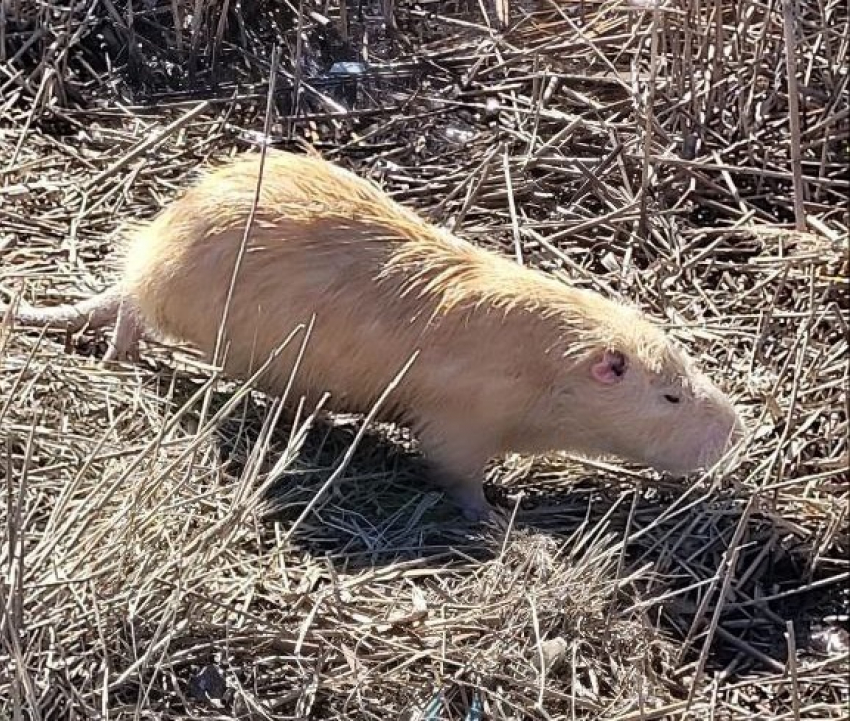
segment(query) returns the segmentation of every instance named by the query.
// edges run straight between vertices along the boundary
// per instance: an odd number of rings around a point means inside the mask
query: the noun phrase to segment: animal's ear
[[[611,385],[620,382],[625,375],[628,367],[628,359],[622,352],[613,350],[606,350],[601,359],[595,362],[591,368],[591,372],[594,379],[599,382],[607,385]]]

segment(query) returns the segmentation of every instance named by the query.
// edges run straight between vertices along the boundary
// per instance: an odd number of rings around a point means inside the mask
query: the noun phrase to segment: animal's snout
[[[672,434],[667,438],[668,444],[658,449],[662,452],[656,454],[651,464],[660,470],[677,475],[684,475],[712,468],[726,456],[740,442],[744,434],[744,426],[736,414],[722,420],[715,420],[701,426],[684,426],[679,433]]]
[[[709,446],[716,448],[720,451],[724,451],[736,443],[742,437],[742,428],[739,421],[736,419],[730,424],[717,424],[710,429],[709,436]]]
[[[727,439],[728,445],[733,446],[738,444],[743,440],[745,433],[745,427],[741,418],[736,414],[732,429]]]
[[[728,454],[742,439],[744,435],[744,425],[736,413],[729,422],[711,424],[707,430],[699,465],[704,468],[712,467]]]

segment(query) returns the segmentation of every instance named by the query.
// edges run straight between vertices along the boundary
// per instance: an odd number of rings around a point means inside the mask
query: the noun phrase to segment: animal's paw
[[[483,505],[461,505],[461,511],[464,518],[473,523],[485,523],[494,519],[495,511],[491,505],[485,501]]]
[[[435,479],[443,489],[448,497],[460,510],[467,520],[478,523],[487,521],[492,519],[494,510],[486,499],[483,484],[479,476],[474,474],[462,475],[456,471],[440,473]]]
[[[139,346],[139,341],[145,334],[143,325],[135,312],[127,306],[122,306],[119,311],[115,327],[112,333],[108,349],[103,359],[104,364],[129,360],[137,363],[140,359]]]
[[[455,502],[459,507],[465,519],[475,523],[483,523],[494,520],[495,510],[486,499],[482,486],[476,484],[453,489],[452,496]]]

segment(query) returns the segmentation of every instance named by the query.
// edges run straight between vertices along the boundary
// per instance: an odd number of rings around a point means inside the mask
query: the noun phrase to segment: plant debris
[[[319,419],[306,407],[294,414],[244,384],[218,378],[186,349],[149,341],[139,364],[101,367],[102,335],[27,332],[0,315],[0,468],[5,481],[0,520],[0,718],[496,719],[841,719],[850,703],[850,581],[848,387],[850,116],[846,3],[555,2],[548,0],[287,3],[268,0],[1,0],[0,5],[0,289],[5,300],[44,304],[84,298],[114,281],[123,225],[152,217],[207,164],[262,145],[315,152],[378,182],[399,201],[465,237],[584,287],[636,303],[667,325],[739,402],[750,431],[739,467],[726,477],[671,481],[640,468],[561,457],[496,459],[487,486],[504,516],[486,529],[465,524],[426,480],[414,445],[402,430],[377,425],[364,434],[341,479],[296,523],[356,438],[362,418]]]

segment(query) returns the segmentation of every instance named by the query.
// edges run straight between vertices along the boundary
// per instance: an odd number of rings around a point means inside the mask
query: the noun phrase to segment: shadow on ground
[[[792,621],[797,649],[816,654],[825,619],[848,614],[848,593],[832,565],[821,560],[827,553],[772,512],[767,502],[756,501],[748,508],[750,493],[659,482],[637,472],[620,473],[570,462],[498,463],[491,468],[486,492],[504,519],[488,529],[466,521],[429,478],[429,469],[408,434],[391,426],[378,426],[365,432],[346,470],[302,520],[298,519],[332,475],[362,426],[359,417],[336,417],[317,419],[292,463],[266,486],[259,514],[264,524],[292,533],[291,541],[308,554],[325,558],[343,573],[416,559],[424,565],[493,560],[507,532],[544,533],[571,547],[608,533],[616,543],[629,534],[620,572],[624,578],[642,566],[651,569],[633,603],[646,604],[654,621],[680,645],[682,665],[702,659],[705,671],[730,676],[753,670],[783,672],[788,652],[788,622]],[[242,409],[222,423],[217,436],[220,454],[234,480],[241,476],[271,408],[264,396],[248,396]],[[271,435],[267,465],[272,466],[293,437],[291,418],[284,414]],[[835,540],[837,558],[848,538],[840,535]],[[729,549],[737,533],[736,554]]]

